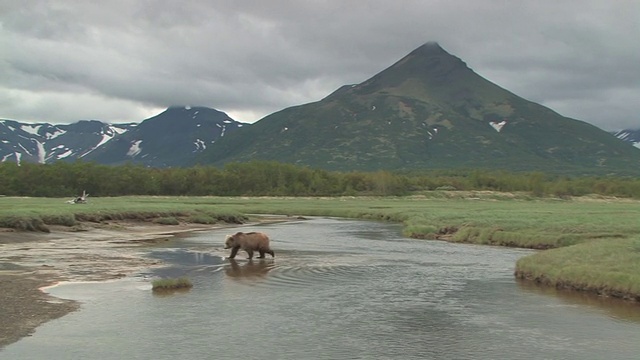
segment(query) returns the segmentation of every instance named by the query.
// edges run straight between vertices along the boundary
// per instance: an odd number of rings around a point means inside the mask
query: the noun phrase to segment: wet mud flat
[[[57,299],[43,292],[40,288],[51,284],[53,280],[51,277],[32,273],[13,273],[7,274],[5,270],[0,270],[0,313],[0,348],[31,334],[38,326],[50,320],[58,318],[78,309],[80,305],[73,301]]]
[[[17,341],[21,338],[32,334],[39,325],[79,309],[80,304],[74,301],[56,298],[46,293],[43,288],[64,281],[102,281],[121,278],[148,268],[163,266],[162,262],[145,256],[149,248],[155,246],[163,246],[179,239],[180,234],[219,228],[225,225],[182,224],[178,225],[163,225],[141,222],[113,222],[106,224],[82,224],[81,230],[62,227],[55,228],[49,233],[15,231],[11,229],[0,229],[0,348]]]

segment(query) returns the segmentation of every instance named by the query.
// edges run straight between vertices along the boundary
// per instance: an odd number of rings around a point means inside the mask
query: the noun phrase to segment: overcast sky
[[[607,130],[640,127],[640,0],[538,0],[534,1],[484,0],[359,0],[311,1],[295,0],[161,1],[145,0],[74,1],[0,0],[0,118],[31,122],[71,123],[81,119],[95,119],[111,122],[137,122],[158,113],[170,105],[208,106],[226,112],[237,121],[252,122],[286,107],[319,100],[342,85],[364,82],[426,42],[436,41],[447,51],[465,61],[476,73],[522,97],[542,104],[566,116],[583,120]]]

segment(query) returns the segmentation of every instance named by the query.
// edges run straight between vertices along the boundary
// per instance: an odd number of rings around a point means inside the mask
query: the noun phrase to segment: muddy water
[[[154,249],[150,255],[171,262],[172,267],[121,281],[98,284],[72,284],[51,289],[54,295],[82,300],[83,310],[45,324],[34,335],[0,350],[0,359],[397,359],[637,359],[640,352],[640,306],[552,292],[518,283],[512,277],[514,262],[530,251],[405,239],[397,226],[369,222],[326,219],[313,220],[195,234],[181,242],[180,247]],[[221,258],[229,253],[221,248],[225,234],[239,229],[264,231],[272,236],[276,259],[246,261],[242,252],[235,262]],[[152,277],[187,275],[195,285],[189,292],[160,296],[151,294],[149,281]]]

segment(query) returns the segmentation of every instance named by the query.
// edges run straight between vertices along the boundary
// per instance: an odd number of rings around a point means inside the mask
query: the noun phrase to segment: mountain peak
[[[440,54],[448,54],[448,52],[441,47],[438,42],[432,41],[425,43],[410,53],[411,54],[433,55]]]
[[[459,58],[451,54],[444,49],[436,42],[427,42],[413,51],[395,64],[397,65],[409,62],[418,67],[432,68],[437,68],[442,66],[446,67],[463,68],[468,69],[466,63]]]
[[[464,84],[471,77],[478,77],[461,59],[447,52],[436,42],[428,42],[420,46],[388,68],[356,87],[363,93],[370,93],[391,87],[402,92],[408,91],[413,92],[419,88],[426,89],[433,89],[442,87],[451,88]],[[407,85],[401,90],[403,84]]]
[[[475,168],[575,172],[627,173],[631,164],[640,165],[640,152],[592,126],[564,117],[544,107],[521,98],[478,75],[458,57],[446,51],[436,42],[427,42],[382,71],[362,83],[343,86],[320,101],[293,107],[271,114],[252,125],[248,131],[241,131],[212,145],[201,158],[219,165],[231,162],[255,160],[275,160],[331,170],[428,169]]]

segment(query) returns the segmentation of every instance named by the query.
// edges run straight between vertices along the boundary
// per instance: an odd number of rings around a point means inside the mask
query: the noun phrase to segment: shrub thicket
[[[545,174],[538,172],[520,173],[497,170],[444,170],[401,172],[378,171],[374,172],[335,172],[267,161],[228,164],[222,169],[206,166],[199,166],[188,168],[148,168],[138,165],[109,166],[78,161],[73,163],[38,164],[24,163],[19,166],[12,163],[0,163],[0,195],[44,197],[73,197],[85,190],[94,196],[156,195],[181,196],[333,196],[353,195],[398,196],[422,191],[442,189],[453,190],[488,190],[504,192],[527,192],[534,196],[578,196],[589,194],[635,198],[640,198],[640,179],[632,177],[578,176],[573,177]]]

